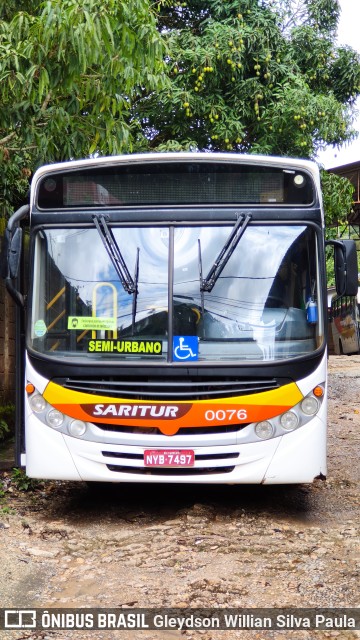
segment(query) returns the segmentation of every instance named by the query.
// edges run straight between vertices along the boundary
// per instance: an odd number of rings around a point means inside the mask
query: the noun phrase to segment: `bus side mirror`
[[[22,307],[24,306],[24,300],[22,295],[16,288],[13,283],[18,277],[22,253],[22,229],[18,227],[13,231],[6,229],[4,237],[3,248],[1,259],[2,263],[1,268],[1,276],[4,278],[7,290],[16,303],[17,304]]]
[[[326,242],[326,244],[334,246],[335,280],[336,292],[338,296],[356,296],[358,291],[358,270],[356,244],[353,240],[344,240],[340,241],[336,240],[331,240]]]
[[[14,283],[18,277],[22,254],[22,238],[23,232],[20,226],[20,221],[26,218],[29,214],[29,205],[22,205],[11,217],[8,222],[4,236],[2,246],[0,275],[5,281],[6,287],[10,295],[19,306],[24,307],[24,300],[23,295],[15,288]]]
[[[8,273],[8,277],[11,279],[15,279],[18,275],[21,258],[22,248],[22,230],[19,226],[14,232],[8,241],[7,255]]]
[[[341,296],[345,295],[350,296],[356,296],[358,291],[358,270],[356,244],[353,240],[343,240],[341,243],[342,246],[335,246],[335,282],[337,294]]]

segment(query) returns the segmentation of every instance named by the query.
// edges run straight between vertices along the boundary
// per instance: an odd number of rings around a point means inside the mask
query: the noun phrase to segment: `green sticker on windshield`
[[[90,330],[94,331],[107,330],[116,331],[117,328],[116,323],[116,318],[96,317],[80,317],[69,316],[68,319],[68,329],[77,330]]]
[[[34,327],[34,333],[36,337],[43,337],[47,332],[47,328],[45,323],[44,320],[41,319],[36,321]]]

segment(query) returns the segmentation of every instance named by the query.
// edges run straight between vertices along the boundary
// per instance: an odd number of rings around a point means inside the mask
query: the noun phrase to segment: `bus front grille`
[[[105,379],[95,378],[56,378],[52,381],[67,389],[95,396],[99,395],[138,401],[150,399],[154,401],[161,400],[165,401],[186,400],[190,401],[233,397],[270,391],[290,382],[288,379],[262,378],[257,379],[233,377],[226,377],[222,378],[201,376],[165,378],[153,377],[139,377],[132,379],[128,377],[114,377]]]
[[[240,424],[236,424],[216,426],[190,427],[180,427],[176,434],[177,435],[205,435],[216,434],[235,433],[243,429],[248,426],[248,423],[242,423]],[[151,436],[159,436],[163,435],[160,429],[156,427],[151,427],[129,426],[120,424],[98,423],[92,419],[92,422],[96,427],[105,432],[122,433]]]
[[[111,464],[106,465],[108,470],[113,472],[122,473],[158,476],[162,475],[165,476],[186,476],[205,475],[229,473],[234,470],[235,466],[218,467],[198,468],[190,467],[192,468],[159,468],[137,467],[119,466]]]

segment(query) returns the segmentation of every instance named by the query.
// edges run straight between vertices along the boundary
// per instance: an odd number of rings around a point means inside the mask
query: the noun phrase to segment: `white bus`
[[[269,484],[309,482],[326,475],[326,417],[327,309],[324,246],[324,221],[317,165],[303,160],[230,154],[175,153],[134,155],[83,160],[40,167],[33,176],[30,202],[10,218],[6,234],[6,286],[19,306],[18,375],[18,461],[30,477],[91,481],[123,482],[260,483]],[[339,294],[352,295],[357,277],[355,244],[350,241],[334,242]],[[27,228],[30,237],[24,243],[21,228]]]

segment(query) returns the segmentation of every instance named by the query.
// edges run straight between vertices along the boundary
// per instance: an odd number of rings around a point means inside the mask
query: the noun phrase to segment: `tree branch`
[[[0,146],[4,146],[5,145],[16,136],[16,132],[12,132],[12,133],[8,135],[1,139],[0,140]]]
[[[51,97],[51,92],[49,92],[46,97],[41,107],[40,111],[43,112],[45,111],[50,101]]]

